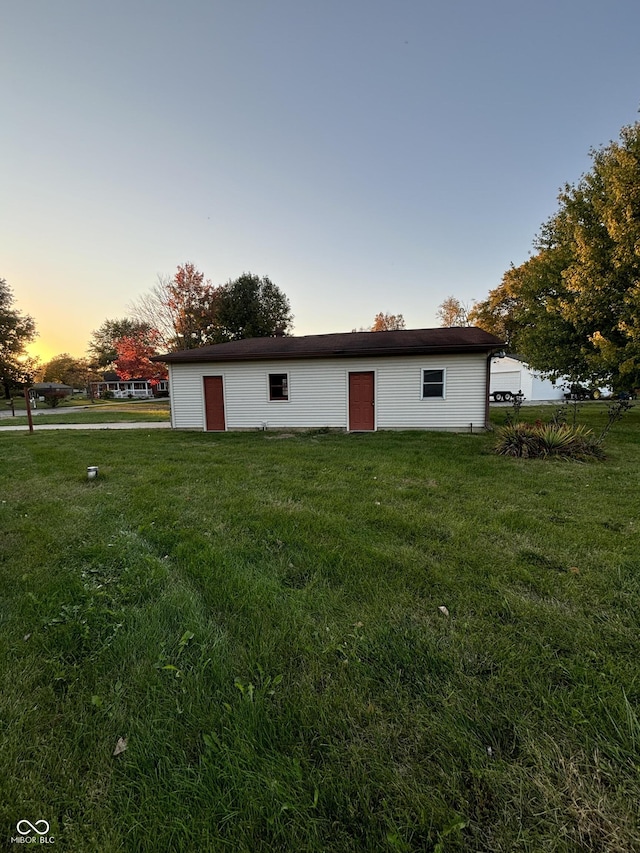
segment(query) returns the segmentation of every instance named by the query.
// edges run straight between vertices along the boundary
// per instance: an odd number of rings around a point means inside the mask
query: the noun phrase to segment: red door
[[[223,380],[222,376],[204,376],[204,388],[206,427],[207,431],[225,431],[225,420],[223,386]]]
[[[349,372],[349,430],[354,431],[371,431],[375,429],[374,388],[374,372]]]

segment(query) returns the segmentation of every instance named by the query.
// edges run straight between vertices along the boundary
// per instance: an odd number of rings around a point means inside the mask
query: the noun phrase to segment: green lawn
[[[640,680],[638,492],[640,477],[639,405],[609,435],[606,461],[588,464],[511,459],[492,454],[493,435],[417,433],[301,434],[144,431],[0,432],[0,640],[3,663],[0,699],[0,837],[9,849],[19,820],[47,821],[59,851],[265,851],[505,851],[621,851],[640,850]],[[604,424],[604,404],[589,404],[580,413],[582,422]],[[99,465],[98,479],[86,480],[87,465]],[[126,751],[113,756],[119,738],[126,738]],[[522,409],[529,420],[543,410]]]
[[[31,416],[36,431],[39,424],[70,424],[124,422],[135,422],[166,421],[170,419],[169,399],[156,399],[158,400],[123,402],[119,401],[101,402],[91,404],[87,401],[82,401],[52,408],[42,406]],[[15,416],[5,414],[0,419],[0,428],[11,426],[28,426],[28,421],[23,404],[20,410],[17,406]],[[65,411],[72,406],[74,411]]]

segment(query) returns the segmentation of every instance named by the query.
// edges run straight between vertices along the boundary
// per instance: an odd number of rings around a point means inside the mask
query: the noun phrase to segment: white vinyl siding
[[[446,398],[422,398],[423,370],[430,367],[428,358],[422,357],[396,359],[403,364],[394,365],[395,359],[384,360],[390,363],[390,370],[378,370],[377,429],[405,429],[468,430],[473,423],[474,428],[483,428],[485,423],[486,405],[486,358],[484,354],[433,357],[433,369],[445,369]]]
[[[317,427],[342,427],[345,423],[346,393],[344,387],[344,373],[341,367],[339,383],[335,382],[335,370],[328,370],[326,361],[318,360],[287,362],[288,390],[289,397],[287,401],[270,400],[264,389],[269,387],[269,374],[283,374],[282,365],[277,362],[236,362],[220,365],[224,376],[227,429],[257,428],[266,424],[267,428],[290,427],[294,428]]]
[[[205,418],[203,381],[203,376],[215,373],[215,371],[203,369],[212,365],[193,365],[177,366],[169,364],[169,386],[171,406],[171,425],[175,428],[204,428]],[[198,367],[196,371],[190,370],[186,371],[184,367]],[[174,379],[178,384],[176,390],[172,387]]]
[[[278,360],[269,361],[174,364],[170,367],[172,425],[177,428],[205,429],[203,386],[202,376],[223,375],[227,429],[296,428],[348,428],[348,373],[356,371],[373,371],[375,386],[375,420],[377,429],[405,429],[464,430],[483,427],[485,422],[486,390],[486,355],[481,353],[432,357],[415,356]],[[423,369],[435,369],[444,370],[446,378],[446,399],[438,398],[422,399]],[[290,399],[285,404],[268,400],[269,374],[281,374],[287,372]]]

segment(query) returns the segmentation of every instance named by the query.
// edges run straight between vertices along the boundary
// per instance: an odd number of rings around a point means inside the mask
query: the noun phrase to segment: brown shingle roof
[[[151,360],[173,363],[239,361],[291,359],[295,358],[368,357],[441,354],[471,352],[489,352],[503,346],[503,342],[495,336],[477,327],[454,327],[378,332],[359,332],[318,335],[251,338],[156,356]]]

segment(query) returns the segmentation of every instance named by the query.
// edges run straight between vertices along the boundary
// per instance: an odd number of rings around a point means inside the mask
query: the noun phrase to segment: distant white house
[[[162,380],[153,384],[147,380],[106,380],[92,383],[94,396],[99,398],[110,397],[117,399],[148,399],[159,396],[168,396],[168,380]]]
[[[334,428],[352,431],[373,431],[383,429],[466,430],[486,429],[488,422],[489,360],[503,343],[491,334],[474,327],[371,332],[357,332],[297,337],[281,336],[240,340],[154,357],[152,361],[165,361],[169,367],[172,427],[207,430]]]
[[[531,369],[522,359],[514,355],[499,357],[495,357],[491,360],[490,381],[490,397],[497,401],[508,399],[521,391],[527,401],[547,401],[562,400],[569,389],[570,381],[564,377],[554,381],[544,378],[537,372]]]

